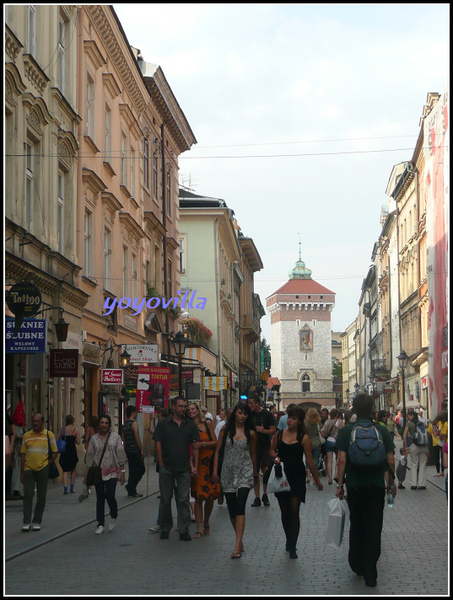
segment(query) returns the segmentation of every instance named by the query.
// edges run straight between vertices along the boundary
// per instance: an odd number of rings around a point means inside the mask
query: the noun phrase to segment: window
[[[148,190],[149,186],[149,143],[148,139],[144,138],[143,159],[143,176],[144,185]]]
[[[84,272],[85,276],[91,276],[92,258],[92,240],[93,220],[93,216],[90,211],[86,210],[84,217]]]
[[[27,50],[30,55],[36,56],[36,5],[29,5],[27,8]]]
[[[127,292],[128,284],[127,286],[128,274],[128,249],[125,247],[123,247],[122,266],[122,293],[123,297],[128,296]]]
[[[183,237],[180,237],[180,273],[184,274],[186,271],[186,256],[185,251],[186,241],[185,236],[181,236]]]
[[[65,179],[64,174],[60,171],[58,174],[58,188],[57,211],[57,243],[58,251],[63,254],[64,253],[65,237],[64,233],[65,203]]]
[[[35,147],[33,143],[27,141],[26,146],[26,189],[25,216],[26,226],[32,231],[34,216],[34,196],[35,174]]]
[[[154,152],[153,157],[153,195],[156,200],[157,200],[158,192],[158,161],[157,154],[158,153]]]
[[[167,173],[167,182],[166,189],[167,199],[166,197],[167,205],[167,216],[171,216],[171,173],[169,170]]]
[[[66,40],[66,36],[67,24],[64,19],[60,17],[59,24],[59,33],[58,56],[58,64],[59,86],[62,93],[65,94],[66,90],[66,58],[65,54]]]
[[[130,187],[128,188],[132,197],[135,198],[135,150],[131,145],[130,152]]]
[[[302,392],[310,392],[310,378],[306,373],[302,378]]]
[[[127,187],[127,174],[128,176],[127,169],[127,140],[126,136],[123,131],[121,134],[121,185]]]
[[[137,258],[135,254],[132,254],[132,263],[131,284],[131,296],[133,300],[137,295]]]
[[[108,104],[105,105],[104,122],[104,152],[105,156],[104,161],[110,163],[111,163],[111,148],[112,150],[111,137],[112,132],[111,129],[111,112],[110,108]]]
[[[86,95],[87,109],[87,122],[86,135],[94,139],[94,130],[95,108],[95,87],[94,80],[88,72],[87,77],[87,86]]]
[[[110,289],[111,267],[112,242],[111,231],[105,227],[104,232],[104,285],[105,289]]]

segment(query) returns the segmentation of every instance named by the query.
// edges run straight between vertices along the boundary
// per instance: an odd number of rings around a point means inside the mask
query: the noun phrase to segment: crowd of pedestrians
[[[199,540],[211,533],[211,516],[215,502],[226,502],[234,534],[234,542],[231,559],[240,559],[243,553],[248,500],[252,489],[255,496],[249,507],[270,506],[267,488],[269,476],[283,466],[289,490],[275,491],[289,558],[296,559],[300,524],[300,505],[305,502],[306,486],[311,483],[321,492],[323,488],[319,474],[325,464],[329,485],[336,483],[336,497],[347,499],[350,514],[349,565],[370,586],[376,586],[381,533],[386,490],[405,489],[404,482],[408,477],[411,490],[426,490],[426,468],[428,447],[432,447],[437,477],[446,477],[448,444],[448,419],[447,402],[428,425],[421,411],[408,410],[406,415],[382,411],[371,413],[373,401],[370,396],[359,394],[354,398],[352,410],[303,409],[301,405],[289,404],[285,413],[263,407],[256,395],[213,417],[198,401],[189,403],[182,397],[174,398],[169,409],[161,409],[147,431],[152,434],[156,466],[159,476],[160,502],[156,525],[149,529],[165,541],[173,528],[172,499],[176,501],[177,527],[181,541]],[[26,432],[23,406],[18,405],[12,419],[8,419],[5,444],[7,499],[23,499],[23,532],[40,530],[46,503],[47,484],[51,468],[58,455],[63,477],[63,494],[74,493],[76,467],[78,460],[76,446],[83,441],[85,467],[84,487],[78,501],[88,498],[93,486],[96,496],[97,536],[105,531],[105,502],[110,510],[109,532],[115,527],[118,511],[116,497],[117,485],[125,483],[126,461],[128,465],[127,493],[129,497],[138,498],[137,486],[145,472],[143,444],[140,437],[135,406],[128,406],[121,436],[113,431],[109,414],[90,421],[82,441],[72,415],[68,415],[57,436],[44,428],[44,416],[38,412],[32,416],[32,428]],[[351,434],[354,428],[371,422],[380,435],[385,448],[385,460],[377,470],[357,470],[350,457]],[[399,456],[395,457],[395,439],[403,441]],[[196,530],[192,539],[189,527],[194,519]],[[66,447],[60,452],[56,443],[65,440]],[[191,500],[195,506],[191,515]]]

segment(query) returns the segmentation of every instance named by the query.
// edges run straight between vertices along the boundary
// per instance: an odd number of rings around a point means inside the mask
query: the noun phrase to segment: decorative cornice
[[[19,54],[23,47],[23,45],[5,23],[5,51],[8,56],[15,62],[18,54]]]
[[[37,90],[42,95],[47,85],[50,80],[38,64],[34,58],[31,54],[23,54],[24,67],[24,71],[25,75]]]

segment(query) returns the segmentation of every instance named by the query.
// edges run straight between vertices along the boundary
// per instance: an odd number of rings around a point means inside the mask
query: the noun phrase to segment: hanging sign
[[[5,322],[5,340],[6,338],[5,349],[5,353],[42,353],[46,352],[46,319],[25,319],[16,333],[16,319],[7,318]]]
[[[77,349],[51,349],[49,353],[49,372],[50,378],[63,377],[78,377],[78,359],[79,353]]]
[[[138,366],[136,401],[135,404],[137,408],[137,412],[152,412],[158,408],[168,407],[170,380],[170,368],[164,367],[150,367]],[[152,407],[152,411],[148,408],[144,409],[144,407]]]
[[[25,318],[34,316],[39,310],[41,305],[41,293],[38,287],[31,282],[24,281],[14,284],[6,293],[6,300],[9,310],[15,315],[16,320],[14,333],[18,333],[24,319]]]
[[[124,373],[123,369],[102,369],[101,384],[106,385],[123,385],[123,373]]]

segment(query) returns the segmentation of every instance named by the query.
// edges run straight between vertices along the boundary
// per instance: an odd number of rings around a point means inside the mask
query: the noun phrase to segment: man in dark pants
[[[128,480],[128,484],[125,486],[128,492],[128,497],[133,497],[138,498],[143,497],[143,494],[139,494],[136,489],[138,484],[146,471],[144,464],[144,452],[136,419],[137,417],[137,410],[135,406],[129,404],[126,408],[127,421],[124,424],[122,430],[122,436],[128,461],[128,467],[129,473]]]
[[[190,541],[189,527],[191,523],[190,498],[191,475],[195,477],[198,473],[199,450],[193,447],[193,463],[191,463],[190,450],[192,444],[200,439],[198,428],[193,421],[185,417],[187,403],[183,398],[179,397],[172,400],[173,415],[158,422],[153,437],[155,444],[155,449],[159,470],[159,485],[161,497],[160,510],[161,539],[168,539],[170,531],[173,526],[171,503],[173,492],[176,486],[177,523],[181,541]]]
[[[49,470],[49,465],[57,458],[57,448],[54,434],[44,428],[44,415],[37,413],[32,416],[32,429],[23,435],[21,449],[21,482],[24,486],[23,511],[23,532],[36,531],[41,530],[41,523],[46,501]],[[37,500],[32,523],[32,507],[36,483]],[[49,444],[51,453],[51,458],[49,458]]]
[[[269,411],[260,406],[260,397],[252,394],[248,400],[248,403],[253,415],[256,427],[257,436],[256,447],[256,465],[259,473],[260,468],[264,476],[273,461],[270,457],[271,439],[276,431],[275,419]],[[261,506],[260,491],[260,483],[259,476],[255,478],[254,492],[255,490],[255,499],[251,506],[256,507]],[[267,493],[267,483],[264,483],[263,477],[263,493],[262,500],[265,507],[270,505]]]
[[[387,428],[377,423],[373,423],[381,434],[385,450],[386,462],[376,467],[362,467],[358,468],[351,462],[348,454],[352,429],[361,421],[370,421],[373,404],[373,398],[365,394],[359,394],[353,400],[353,409],[357,417],[356,423],[346,425],[340,429],[336,442],[336,447],[338,451],[338,482],[336,496],[342,500],[344,496],[344,489],[343,485],[346,474],[347,499],[350,515],[349,554],[348,559],[351,568],[357,575],[364,576],[366,586],[375,587],[377,582],[377,570],[376,566],[381,552],[381,537],[386,486],[388,490],[394,479],[390,476],[386,485],[384,474],[389,468],[394,474],[394,445]],[[396,494],[395,488],[392,494]]]

